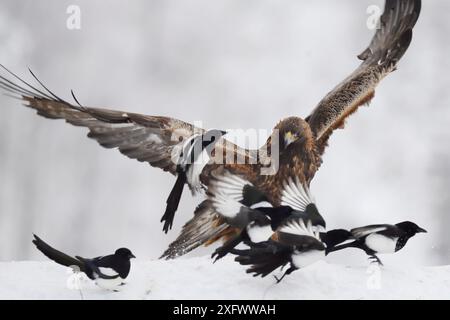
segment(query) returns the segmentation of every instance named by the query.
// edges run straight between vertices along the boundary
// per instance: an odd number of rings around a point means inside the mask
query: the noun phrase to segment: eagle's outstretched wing
[[[364,61],[353,73],[327,94],[313,111],[306,119],[317,139],[318,151],[322,154],[327,144],[328,139],[334,130],[343,126],[347,117],[357,110],[359,106],[366,104],[373,98],[375,89],[378,84],[386,75],[395,70],[398,62],[404,54],[409,46],[412,38],[412,30],[419,16],[421,8],[421,0],[386,0],[384,12],[380,18],[380,24],[368,48],[357,57]]]
[[[57,96],[50,91],[35,77],[42,89],[27,83],[5,68],[0,66],[8,73],[9,78],[0,74],[0,88],[23,101],[24,105],[36,110],[39,115],[52,119],[63,119],[72,125],[85,127],[89,129],[88,137],[95,139],[99,144],[106,148],[118,148],[121,153],[131,158],[143,162],[147,162],[151,165],[176,174],[176,157],[187,139],[198,132],[203,134],[204,130],[182,121],[173,118],[157,116],[150,116],[127,112],[95,108],[90,108],[67,102]]]

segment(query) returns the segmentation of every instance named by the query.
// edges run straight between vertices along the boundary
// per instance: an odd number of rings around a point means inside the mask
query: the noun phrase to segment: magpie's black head
[[[326,244],[328,249],[350,239],[353,239],[353,236],[351,232],[347,230],[343,229],[335,229],[327,232],[326,233],[322,238],[324,239],[322,239]]]
[[[136,258],[129,249],[125,248],[120,248],[115,251],[115,255],[120,257],[123,258],[127,259]]]
[[[416,224],[412,222],[408,221],[406,221],[396,224],[396,226],[405,232],[410,236],[414,236],[417,233],[426,233],[427,231]]]

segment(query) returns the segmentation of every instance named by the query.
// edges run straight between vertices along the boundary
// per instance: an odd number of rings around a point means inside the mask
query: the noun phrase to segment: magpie
[[[195,134],[185,141],[177,158],[177,164],[176,169],[177,179],[166,201],[166,209],[164,214],[161,219],[161,222],[164,222],[163,230],[166,234],[172,228],[174,217],[180,201],[185,184],[188,184],[193,194],[197,192],[202,188],[202,184],[200,180],[200,176],[204,168],[209,162],[212,150],[221,137],[227,134],[226,130],[210,129],[201,134]]]
[[[278,135],[285,138],[279,140],[280,154],[280,169],[272,176],[260,175],[260,169],[268,164],[266,156],[260,157],[260,150],[250,150],[231,143],[217,150],[214,154],[232,156],[232,160],[241,155],[252,162],[225,164],[245,172],[249,177],[253,177],[253,183],[271,193],[274,202],[279,200],[279,182],[283,180],[286,173],[294,173],[300,177],[304,183],[309,184],[322,164],[323,155],[335,130],[344,127],[347,118],[373,99],[375,90],[381,80],[396,69],[399,62],[409,47],[413,37],[413,30],[421,11],[421,0],[386,0],[384,12],[380,17],[380,23],[369,45],[358,57],[363,62],[321,100],[304,120],[295,116],[284,119],[275,126],[272,134],[267,140],[261,151],[274,150],[278,140],[272,138]],[[184,141],[196,133],[204,130],[189,123],[170,117],[147,115],[118,110],[112,110],[82,106],[66,101],[53,93],[32,73],[39,86],[32,85],[0,65],[0,88],[11,96],[22,101],[22,104],[36,111],[38,115],[51,119],[63,119],[70,124],[89,129],[88,137],[94,139],[103,147],[117,150],[129,158],[148,163],[152,166],[177,175],[177,166],[172,159],[173,151],[181,149]],[[198,206],[193,218],[184,226],[181,234],[169,247],[163,256],[167,258],[173,258],[186,253],[202,245],[208,245],[226,235],[224,223],[205,201]],[[202,183],[207,187],[210,173],[219,166],[216,161],[213,165],[204,166],[201,176]],[[166,220],[170,220],[170,209]]]
[[[427,231],[411,221],[404,221],[394,225],[384,224],[370,225],[352,229],[350,232],[355,240],[349,243],[336,246],[326,250],[328,255],[328,253],[348,248],[358,248],[364,251],[372,261],[376,262],[380,265],[383,265],[377,254],[383,254],[394,253],[402,249],[406,244],[409,239],[418,233],[426,233]]]
[[[334,229],[326,232],[320,232],[319,234],[321,241],[325,243],[326,245],[326,253],[328,253],[333,248],[338,245],[349,241],[354,240],[353,234],[349,231],[345,229]]]
[[[250,249],[234,249],[230,252],[238,256],[234,260],[243,265],[251,265],[245,272],[252,273],[254,277],[259,276],[264,277],[280,267],[283,267],[289,264],[289,267],[280,278],[275,277],[277,283],[281,282],[283,278],[298,269],[308,266],[325,257],[326,244],[321,239],[318,231],[312,228],[311,220],[306,221],[302,218],[296,217],[291,217],[283,222],[277,230],[272,235],[270,239],[264,242],[256,243],[249,243]]]
[[[214,208],[225,220],[229,225],[239,230],[237,234],[227,241],[212,254],[212,258],[216,257],[215,261],[221,258],[242,242],[246,243],[249,241],[256,243],[268,240],[276,229],[287,219],[294,217],[307,219],[311,222],[313,230],[324,231],[326,226],[325,221],[319,212],[308,188],[303,185],[298,179],[293,180],[290,176],[285,183],[282,192],[281,205],[276,207],[270,207],[268,201],[268,197],[247,180],[240,176],[225,170],[219,175],[215,175],[209,186],[208,191],[209,198]],[[259,206],[263,201],[267,206]],[[252,207],[248,206],[253,203]]]
[[[120,248],[116,250],[114,254],[89,259],[78,256],[72,257],[55,249],[46,243],[36,235],[34,235],[34,240],[32,241],[38,250],[50,259],[61,265],[70,267],[76,272],[82,272],[86,274],[89,279],[94,280],[97,285],[103,289],[114,290],[119,286],[124,284],[124,279],[128,276],[131,266],[130,259],[135,257],[129,249],[125,248]]]

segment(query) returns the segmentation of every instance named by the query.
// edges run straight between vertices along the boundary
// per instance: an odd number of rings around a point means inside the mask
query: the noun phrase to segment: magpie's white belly
[[[266,241],[272,236],[273,232],[273,231],[270,225],[266,225],[268,226],[251,226],[247,227],[247,232],[249,236],[251,241],[255,243]]]
[[[107,279],[97,278],[95,281],[96,284],[103,289],[110,290],[114,290],[118,288],[124,281],[125,280],[120,277],[118,277],[114,279]]]
[[[394,253],[396,245],[398,238],[389,238],[385,236],[378,234],[372,234],[368,236],[367,236],[365,240],[365,242],[366,246],[375,251],[378,253]]]
[[[112,279],[105,279],[98,277],[96,278],[95,283],[100,287],[104,289],[111,290],[117,289],[117,287],[125,280],[118,276],[118,273],[113,269],[111,268],[99,267],[99,271],[103,274],[107,276],[117,276],[119,277]]]
[[[294,252],[291,257],[293,265],[297,268],[302,268],[312,264],[320,260],[325,258],[325,250],[310,250],[304,252],[294,251]]]

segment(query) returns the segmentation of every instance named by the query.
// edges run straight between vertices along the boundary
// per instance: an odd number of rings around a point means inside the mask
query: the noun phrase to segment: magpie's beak
[[[136,258],[134,254],[132,254],[128,257],[131,259],[132,258]]]
[[[417,232],[420,233],[426,233],[428,232],[424,229],[420,228],[418,228]]]

